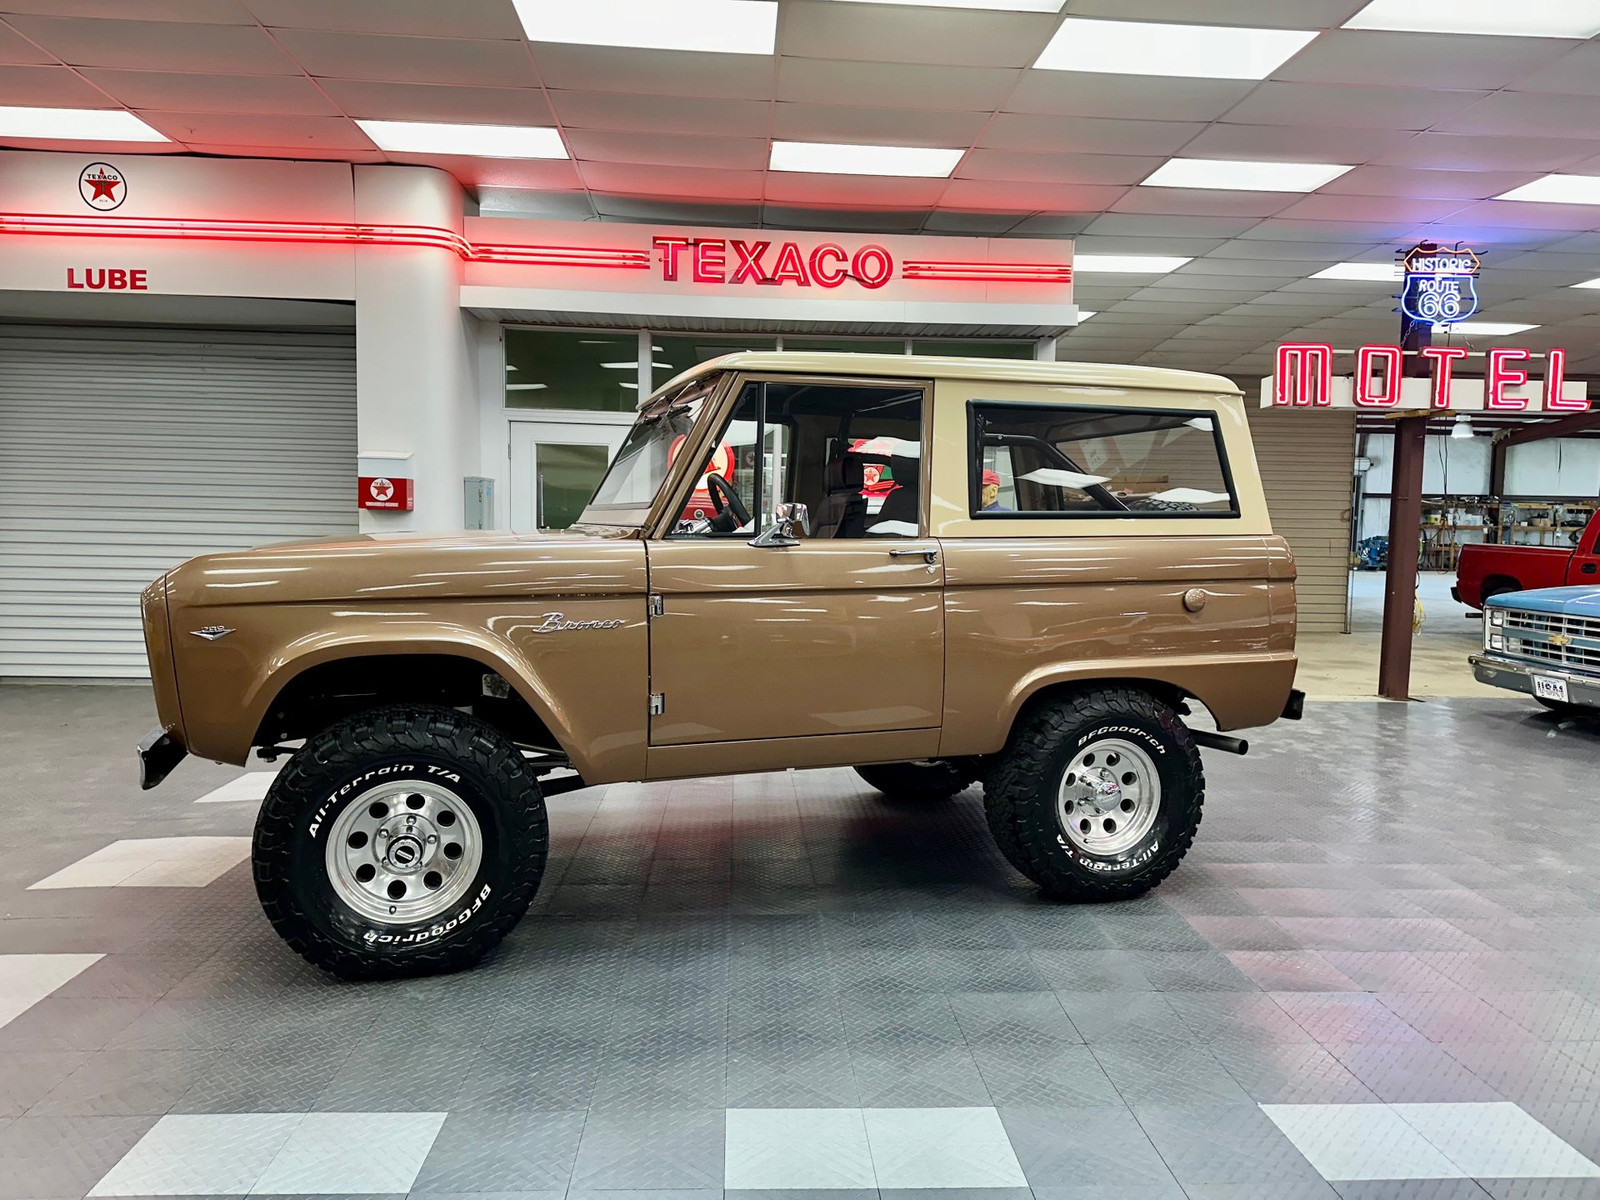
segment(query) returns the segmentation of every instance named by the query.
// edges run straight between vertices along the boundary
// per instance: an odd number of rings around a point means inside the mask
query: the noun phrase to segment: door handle
[[[1594,563],[1585,563],[1580,568],[1582,573],[1587,574],[1595,574],[1597,570],[1597,565]]]
[[[935,548],[922,548],[920,549],[894,549],[889,551],[890,558],[911,557],[921,557],[930,566],[936,563],[939,555],[939,550]]]

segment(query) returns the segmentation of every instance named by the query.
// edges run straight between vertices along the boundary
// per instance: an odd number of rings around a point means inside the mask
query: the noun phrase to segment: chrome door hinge
[[[649,696],[649,715],[659,715],[664,713],[665,703],[665,698],[664,693],[651,693]]]
[[[651,594],[648,598],[648,611],[650,616],[659,616],[664,615],[664,596],[657,594]]]

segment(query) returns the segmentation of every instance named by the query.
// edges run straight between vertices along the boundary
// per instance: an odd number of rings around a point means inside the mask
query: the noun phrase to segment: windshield
[[[720,381],[720,376],[697,382],[677,395],[659,400],[638,418],[608,469],[589,505],[590,510],[637,510],[640,518],[656,497],[675,459],[678,448],[691,432],[705,402]],[[601,521],[617,521],[622,514],[612,511],[595,517]]]

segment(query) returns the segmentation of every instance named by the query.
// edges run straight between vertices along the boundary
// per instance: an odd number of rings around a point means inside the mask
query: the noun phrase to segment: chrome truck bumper
[[[1557,667],[1535,666],[1481,654],[1469,656],[1469,662],[1474,666],[1476,679],[1482,683],[1531,695],[1535,694],[1534,677],[1564,680],[1567,686],[1568,700],[1572,704],[1600,708],[1600,677],[1575,674]]]
[[[140,790],[149,790],[162,782],[186,755],[187,751],[173,738],[170,731],[165,728],[157,728],[146,735],[139,745],[137,750],[140,766]]]

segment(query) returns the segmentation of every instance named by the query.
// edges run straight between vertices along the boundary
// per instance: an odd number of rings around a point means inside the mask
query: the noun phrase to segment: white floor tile
[[[3,1026],[103,957],[98,954],[0,954],[0,1026]]]
[[[1392,1105],[1397,1114],[1435,1146],[1468,1176],[1481,1179],[1600,1177],[1600,1168],[1514,1103],[1421,1103]]]
[[[195,803],[260,803],[276,778],[281,765],[269,770],[251,770],[200,797]]]
[[[1387,1104],[1354,1104],[1264,1105],[1260,1107],[1327,1180],[1347,1181],[1462,1178],[1465,1174]]]
[[[442,1113],[310,1113],[303,1118],[251,1190],[252,1194],[350,1195],[357,1194],[403,1194],[409,1192],[448,1114]]]
[[[995,1108],[868,1109],[862,1110],[879,1188],[964,1188],[1025,1187],[1029,1186]]]
[[[251,838],[198,836],[119,840],[32,885],[28,890],[105,887],[204,887],[249,856]]]
[[[249,1191],[304,1117],[300,1113],[279,1114],[167,1115],[156,1123],[90,1192],[89,1196],[241,1195]]]
[[[834,1109],[731,1109],[727,1111],[725,1182],[726,1189],[874,1189],[877,1185],[862,1112],[856,1108]]]

